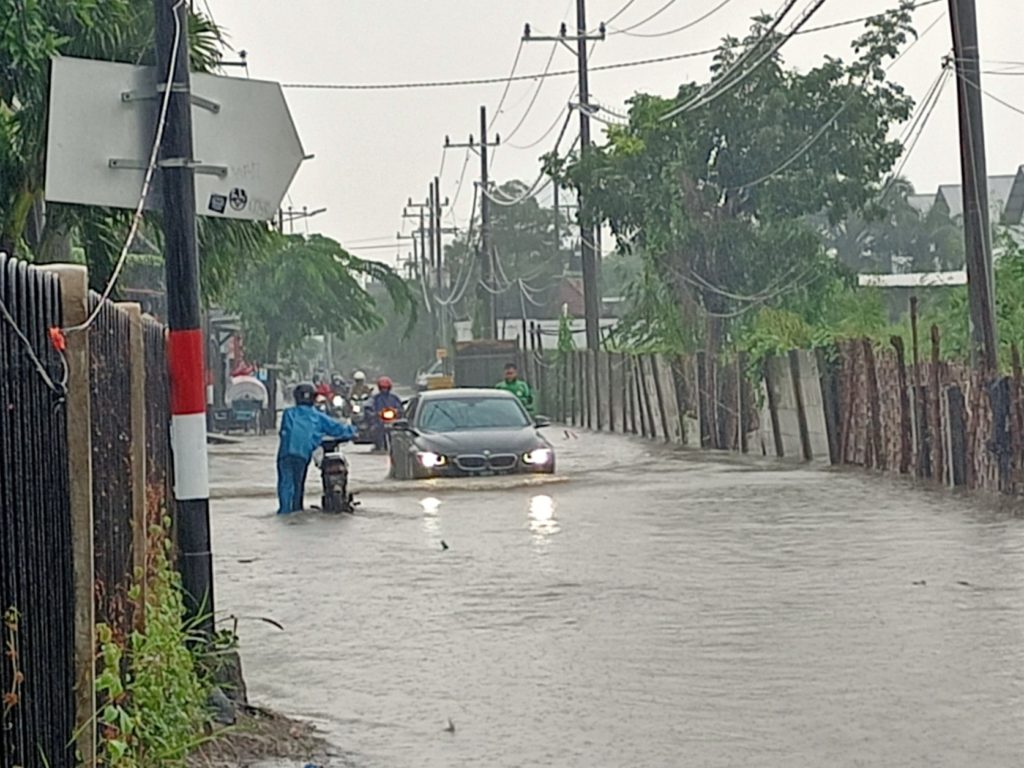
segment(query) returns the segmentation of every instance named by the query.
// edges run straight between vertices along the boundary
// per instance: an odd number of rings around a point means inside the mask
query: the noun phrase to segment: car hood
[[[512,429],[489,429],[439,433],[421,433],[416,439],[417,446],[422,450],[428,450],[447,455],[481,454],[486,451],[492,453],[523,453],[539,447],[550,447],[546,440],[532,427]]]

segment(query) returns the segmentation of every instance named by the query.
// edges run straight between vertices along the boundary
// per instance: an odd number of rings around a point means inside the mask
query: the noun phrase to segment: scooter
[[[353,513],[358,503],[348,489],[349,469],[348,461],[341,449],[343,440],[329,437],[322,440],[321,446],[322,452],[315,461],[321,472],[323,492],[321,509],[325,512],[338,514],[343,513]]]
[[[351,397],[350,402],[350,415],[352,426],[358,431],[353,441],[357,444],[369,444],[373,442],[372,428],[373,424],[372,411],[369,394],[358,397]]]

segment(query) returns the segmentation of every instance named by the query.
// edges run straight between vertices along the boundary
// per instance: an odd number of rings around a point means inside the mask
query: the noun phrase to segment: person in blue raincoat
[[[309,464],[315,451],[325,436],[351,440],[355,433],[352,427],[338,422],[313,407],[317,392],[311,384],[303,383],[295,387],[294,394],[295,406],[284,411],[280,432],[280,442],[277,456],[279,515],[302,510],[305,482]]]

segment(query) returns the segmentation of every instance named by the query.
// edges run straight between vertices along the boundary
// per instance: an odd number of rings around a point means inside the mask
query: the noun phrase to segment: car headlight
[[[548,448],[538,448],[524,454],[523,459],[524,463],[532,465],[544,465],[550,463],[553,457],[553,451]]]
[[[432,469],[445,466],[447,464],[447,460],[445,456],[429,451],[424,451],[417,454],[418,460],[423,467],[427,469]]]

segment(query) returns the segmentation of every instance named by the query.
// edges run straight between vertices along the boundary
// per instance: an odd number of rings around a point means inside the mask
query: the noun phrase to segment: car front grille
[[[456,457],[454,463],[460,470],[468,472],[480,472],[489,470],[502,471],[514,469],[519,461],[515,454],[499,454],[494,456],[472,455],[462,455]]]

